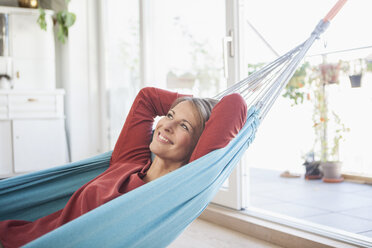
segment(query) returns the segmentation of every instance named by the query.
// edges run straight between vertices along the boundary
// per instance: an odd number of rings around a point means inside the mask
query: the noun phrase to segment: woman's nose
[[[173,120],[168,120],[168,121],[164,123],[164,127],[165,131],[170,132],[171,132],[172,134],[175,123]]]

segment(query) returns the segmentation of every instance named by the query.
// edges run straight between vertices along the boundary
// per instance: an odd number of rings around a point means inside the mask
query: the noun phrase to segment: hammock
[[[340,0],[324,19],[320,21],[308,40],[240,82],[215,97],[219,99],[229,93],[238,92],[246,99],[249,109],[246,123],[235,138],[225,147],[214,151],[156,180],[150,182],[89,212],[29,243],[24,247],[166,247],[196,218],[200,215],[228,177],[254,138],[257,128],[293,74],[305,54],[313,43],[328,25],[330,21],[347,0]],[[109,165],[111,151],[92,158],[42,171],[7,179],[0,181],[0,220],[15,219],[34,220],[63,208],[71,195],[80,187],[104,171]]]

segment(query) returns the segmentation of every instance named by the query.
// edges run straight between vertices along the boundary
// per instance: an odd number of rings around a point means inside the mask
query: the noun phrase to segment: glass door
[[[208,96],[212,97],[225,88],[227,83],[223,73],[223,61],[222,40],[225,34],[225,0],[209,0],[205,1],[191,0],[187,1],[183,0],[151,0],[149,1],[143,1],[143,11],[144,61],[145,85],[154,86],[202,97]]]
[[[142,86],[153,86],[189,94],[201,97],[213,97],[238,79],[240,70],[237,66],[238,57],[236,51],[239,43],[237,32],[234,32],[237,22],[238,1],[218,0],[206,0],[202,1],[194,0],[150,0],[141,2],[141,36],[142,44],[141,48],[142,54]],[[240,209],[241,204],[238,198],[239,194],[238,188],[241,168],[239,166],[222,188],[213,202],[233,208]]]
[[[113,149],[124,123],[127,114],[136,95],[140,88],[140,36],[139,1],[123,0],[102,1],[103,23],[103,53],[104,65],[103,72],[105,84],[103,88],[105,88],[104,97],[106,100],[105,113],[106,111],[106,124],[104,132],[106,133],[110,149]]]

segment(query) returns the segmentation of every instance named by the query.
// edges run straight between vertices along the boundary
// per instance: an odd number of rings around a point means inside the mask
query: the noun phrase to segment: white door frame
[[[228,87],[237,82],[247,75],[247,70],[245,67],[246,63],[242,63],[242,55],[244,54],[242,51],[243,46],[240,45],[244,43],[244,32],[240,32],[240,24],[244,15],[244,1],[240,0],[226,0],[226,35],[231,42],[228,48],[227,64],[228,78],[227,76]],[[215,197],[211,202],[230,208],[239,210],[246,206],[245,190],[246,181],[244,182],[246,178],[242,176],[245,175],[243,159],[238,164],[231,174],[228,180],[229,180],[228,187],[222,187]]]

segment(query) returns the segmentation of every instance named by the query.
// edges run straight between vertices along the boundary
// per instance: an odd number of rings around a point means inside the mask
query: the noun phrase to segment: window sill
[[[337,240],[324,236],[301,230],[297,228],[284,225],[271,221],[245,214],[241,212],[228,209],[212,204],[210,204],[199,217],[202,219],[244,234],[250,236],[269,242],[273,244],[285,247],[307,247],[311,248],[324,247],[364,247],[355,245],[349,242],[345,242]]]

